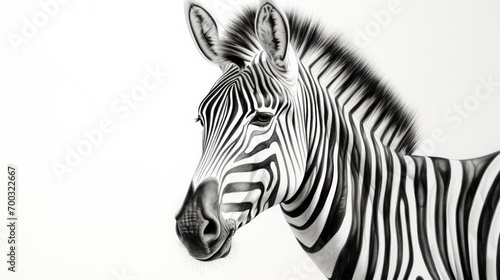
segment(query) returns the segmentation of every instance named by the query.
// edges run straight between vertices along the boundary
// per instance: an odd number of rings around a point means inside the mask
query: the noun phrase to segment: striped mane
[[[397,152],[411,154],[418,143],[417,131],[415,127],[414,116],[398,99],[387,85],[336,36],[325,32],[320,24],[295,12],[287,12],[291,34],[291,43],[298,57],[303,63],[307,61],[318,64],[322,73],[329,73],[323,75],[327,80],[320,80],[325,85],[338,84],[338,93],[344,96],[339,100],[358,100],[355,107],[356,115],[370,131],[380,138],[383,143]],[[242,67],[251,62],[254,56],[261,51],[255,32],[254,27],[257,8],[247,8],[234,19],[226,29],[226,35],[222,38],[219,51],[224,59]]]

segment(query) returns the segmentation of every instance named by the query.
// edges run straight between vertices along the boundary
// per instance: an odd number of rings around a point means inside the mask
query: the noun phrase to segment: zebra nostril
[[[216,223],[210,220],[208,220],[208,224],[207,225],[203,231],[203,234],[206,235],[216,235],[218,230],[217,229]]]
[[[220,230],[220,226],[218,221],[214,219],[208,218],[207,218],[205,222],[200,229],[200,237],[203,243],[207,244],[207,245],[212,242],[217,240],[219,238]]]
[[[207,178],[199,184],[196,190],[188,195],[183,205],[176,216],[177,223],[176,232],[181,241],[190,248],[196,248],[196,246],[208,247],[215,241],[219,239],[222,228],[219,213],[218,197],[219,199],[218,182],[213,178]]]

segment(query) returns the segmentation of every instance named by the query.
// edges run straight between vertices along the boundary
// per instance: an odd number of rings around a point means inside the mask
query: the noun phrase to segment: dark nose
[[[219,218],[219,202],[218,184],[215,179],[211,178],[204,180],[196,189],[191,185],[185,200],[179,212],[176,217],[177,223],[177,234],[189,251],[195,257],[203,257],[210,252],[210,244],[219,238],[221,231],[221,224]]]

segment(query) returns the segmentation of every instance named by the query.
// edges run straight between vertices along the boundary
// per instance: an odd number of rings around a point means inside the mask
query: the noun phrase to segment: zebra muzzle
[[[219,185],[217,180],[213,178],[208,178],[201,182],[195,190],[192,184],[181,208],[176,217],[176,226],[177,234],[191,256],[199,260],[206,261],[224,257],[230,251],[230,240],[236,228],[234,223],[226,222],[222,217],[220,213],[219,198]]]

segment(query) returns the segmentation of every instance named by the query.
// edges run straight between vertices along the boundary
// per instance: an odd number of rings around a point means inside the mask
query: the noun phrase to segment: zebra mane
[[[343,43],[337,35],[332,35],[325,31],[321,24],[294,11],[288,11],[287,15],[291,34],[290,40],[298,58],[302,61],[306,58],[316,60],[322,59],[324,67],[330,67],[335,74],[331,82],[340,76],[344,77],[340,86],[348,101],[352,97],[364,105],[357,109],[362,120],[372,120],[365,123],[371,123],[371,131],[376,132],[384,144],[398,152],[409,154],[413,152],[418,142],[417,131],[414,119],[414,114],[407,109],[392,92],[390,88],[352,51]],[[257,8],[253,7],[247,7],[234,19],[226,29],[226,34],[221,38],[220,51],[223,58],[237,65],[242,68],[252,61],[253,57],[262,50],[259,44],[254,28]]]

